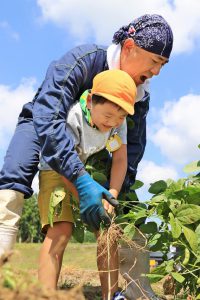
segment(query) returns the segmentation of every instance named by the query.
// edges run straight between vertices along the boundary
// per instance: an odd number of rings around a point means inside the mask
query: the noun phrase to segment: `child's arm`
[[[110,187],[109,192],[116,198],[117,198],[123,184],[127,170],[127,146],[126,144],[122,144],[122,146],[117,150],[113,152],[112,157],[112,163],[110,179]],[[107,213],[112,213],[113,209],[114,209],[108,202],[104,200],[104,208],[109,212]]]
[[[78,192],[76,188],[73,183],[63,176],[62,175],[62,179],[65,184],[67,188],[78,200],[79,196],[78,198]]]
[[[117,150],[113,152],[112,157],[112,163],[110,179],[110,191],[115,198],[117,198],[123,184],[127,170],[127,146],[126,144],[122,144],[122,146]]]

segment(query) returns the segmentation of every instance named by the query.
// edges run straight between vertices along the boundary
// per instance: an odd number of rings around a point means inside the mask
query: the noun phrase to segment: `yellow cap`
[[[101,96],[114,103],[118,105],[132,116],[134,113],[134,107],[137,89],[135,84],[132,78],[125,72],[121,70],[108,70],[100,73],[95,76],[93,80],[93,86],[91,92],[92,96],[93,94]]]

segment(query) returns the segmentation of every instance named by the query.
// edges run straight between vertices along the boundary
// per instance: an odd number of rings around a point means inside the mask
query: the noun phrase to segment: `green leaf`
[[[167,260],[166,268],[165,269],[167,273],[171,273],[173,271],[174,267],[174,260],[169,260],[168,262]]]
[[[64,187],[57,187],[51,194],[51,204],[54,208],[55,207],[65,198],[66,193]]]
[[[185,226],[181,227],[183,228],[183,232],[187,241],[194,252],[196,252],[198,247],[197,238],[197,236],[194,231],[189,228]]]
[[[14,290],[16,287],[16,283],[15,279],[14,279],[10,277],[5,277],[3,282],[3,286],[12,290]]]
[[[187,203],[191,204],[200,205],[200,191],[196,193],[194,193],[188,196],[186,200],[187,200]]]
[[[135,221],[140,219],[141,218],[145,218],[147,216],[147,212],[146,209],[141,209],[139,210],[137,211],[139,212],[135,212],[134,215],[134,219]]]
[[[151,203],[155,204],[153,203],[159,203],[167,200],[167,197],[163,194],[159,195],[157,195],[152,197],[149,203],[151,206]]]
[[[107,178],[103,173],[97,172],[93,172],[92,174],[92,178],[98,182],[98,183],[102,185],[106,183],[107,182]]]
[[[180,283],[183,283],[185,279],[182,275],[176,272],[171,272],[172,277],[177,281]]]
[[[154,235],[149,239],[149,243],[150,247],[155,246],[159,240],[161,236],[161,235],[162,234],[158,233]]]
[[[178,206],[179,208],[181,204],[182,206],[182,201],[177,199],[170,199],[169,202],[169,207],[170,209],[173,213],[174,215],[176,213]]]
[[[200,244],[200,224],[196,227],[195,232],[197,236],[197,238]]]
[[[168,187],[170,187],[173,183],[174,185],[175,181],[171,179],[167,179],[166,182]]]
[[[130,189],[135,190],[141,188],[144,184],[144,183],[138,180],[135,180],[135,182],[130,188]]]
[[[196,251],[198,251],[198,255],[200,255],[200,224],[196,227],[195,232],[197,239],[198,250]]]
[[[142,224],[140,227],[140,229],[142,232],[147,234],[156,233],[158,229],[157,228],[157,224],[154,222],[149,222],[145,224]]]
[[[93,172],[97,170],[92,166],[90,165],[86,165],[85,168],[88,172],[92,172],[93,170]]]
[[[168,217],[170,210],[167,202],[161,202],[163,203],[159,203],[157,207],[157,214],[163,218],[167,218],[168,220]]]
[[[185,185],[185,181],[187,180],[180,178],[182,179],[179,179],[176,183],[175,181],[171,182],[170,186],[168,186],[168,192],[169,194],[173,193],[177,191],[179,191],[183,189]]]
[[[177,209],[175,213],[175,218],[176,218],[183,224],[190,224],[195,223],[195,222],[200,220],[200,207],[196,205],[192,204],[184,204],[177,208]]]
[[[148,193],[157,194],[158,194],[165,191],[167,187],[167,185],[165,181],[161,180],[158,181],[152,184],[151,185],[148,191],[150,192]]]
[[[76,221],[76,222],[73,229],[73,236],[76,241],[80,243],[83,243],[84,241],[84,228],[85,230],[83,223],[80,221]]]
[[[135,192],[130,192],[127,194],[126,195],[131,201],[138,202],[138,200],[137,196]]]
[[[184,170],[185,173],[189,173],[198,172],[200,171],[200,161],[195,161],[191,163],[186,165],[183,170]]]
[[[174,218],[174,215],[171,213],[169,213],[170,221],[171,229],[173,238],[177,239],[181,235],[181,231],[182,232],[180,223],[177,218]]]
[[[52,228],[53,226],[53,220],[55,215],[59,217],[62,211],[62,202],[65,197],[66,193],[64,187],[58,187],[51,193],[49,205],[48,218],[49,223]]]
[[[152,274],[147,274],[145,275],[149,278],[150,282],[151,283],[155,283],[159,281],[164,278],[164,275],[156,274],[154,274],[150,273]]]
[[[132,240],[133,237],[135,233],[135,228],[134,224],[128,224],[124,229],[124,233],[126,237],[130,240]]]
[[[151,271],[151,274],[156,274],[165,276],[166,274],[167,276],[166,267],[166,262],[164,262]]]

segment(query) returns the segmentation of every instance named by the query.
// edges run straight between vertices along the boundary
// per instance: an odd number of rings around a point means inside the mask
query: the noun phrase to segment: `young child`
[[[136,87],[134,82],[130,76],[125,72],[120,70],[107,70],[95,76],[92,89],[84,92],[77,103],[70,110],[66,122],[67,129],[73,137],[75,148],[81,160],[85,163],[88,157],[106,147],[112,154],[112,162],[109,192],[116,198],[117,198],[124,180],[127,168],[127,151],[126,147],[127,139],[126,118],[128,114],[133,114],[136,95]],[[40,182],[40,189],[38,198],[42,229],[46,235],[40,252],[39,265],[39,281],[47,287],[52,288],[56,288],[61,268],[63,255],[66,246],[72,234],[74,221],[70,204],[70,192],[73,192],[78,199],[78,195],[72,183],[54,171],[41,159],[39,180]],[[65,188],[64,198],[62,201],[62,210],[59,216],[54,215],[53,223],[53,227],[49,226],[48,214],[51,195],[59,187]],[[118,287],[118,260],[117,243],[110,251],[112,255],[109,263],[111,272],[111,295],[114,295]],[[109,291],[108,282],[108,275],[105,262],[106,258],[102,256],[97,257],[97,262],[100,273],[100,277],[103,299],[107,300]],[[104,199],[104,207],[107,212],[112,213],[113,209],[112,205]]]

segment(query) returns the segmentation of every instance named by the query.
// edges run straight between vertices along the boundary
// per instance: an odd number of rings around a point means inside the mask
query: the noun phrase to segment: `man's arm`
[[[40,91],[35,100],[33,110],[33,119],[35,128],[41,144],[42,155],[45,161],[56,171],[68,179],[73,181],[84,167],[77,154],[70,134],[66,128],[65,124],[68,112],[71,105],[78,100],[83,91],[92,87],[92,81],[95,75],[106,68],[106,51],[94,45],[85,45],[71,50],[58,61],[52,63],[49,67],[44,81],[41,87]]]
[[[135,106],[135,113],[133,116],[129,116],[133,121],[134,122],[134,126],[132,127],[128,122],[127,127],[127,144],[128,166],[127,173],[123,186],[123,191],[128,191],[131,185],[134,184],[135,178],[137,173],[137,169],[138,165],[144,154],[145,149],[146,145],[146,118],[149,108],[149,104],[150,96],[148,92],[146,92],[144,97],[141,101],[136,103]]]

